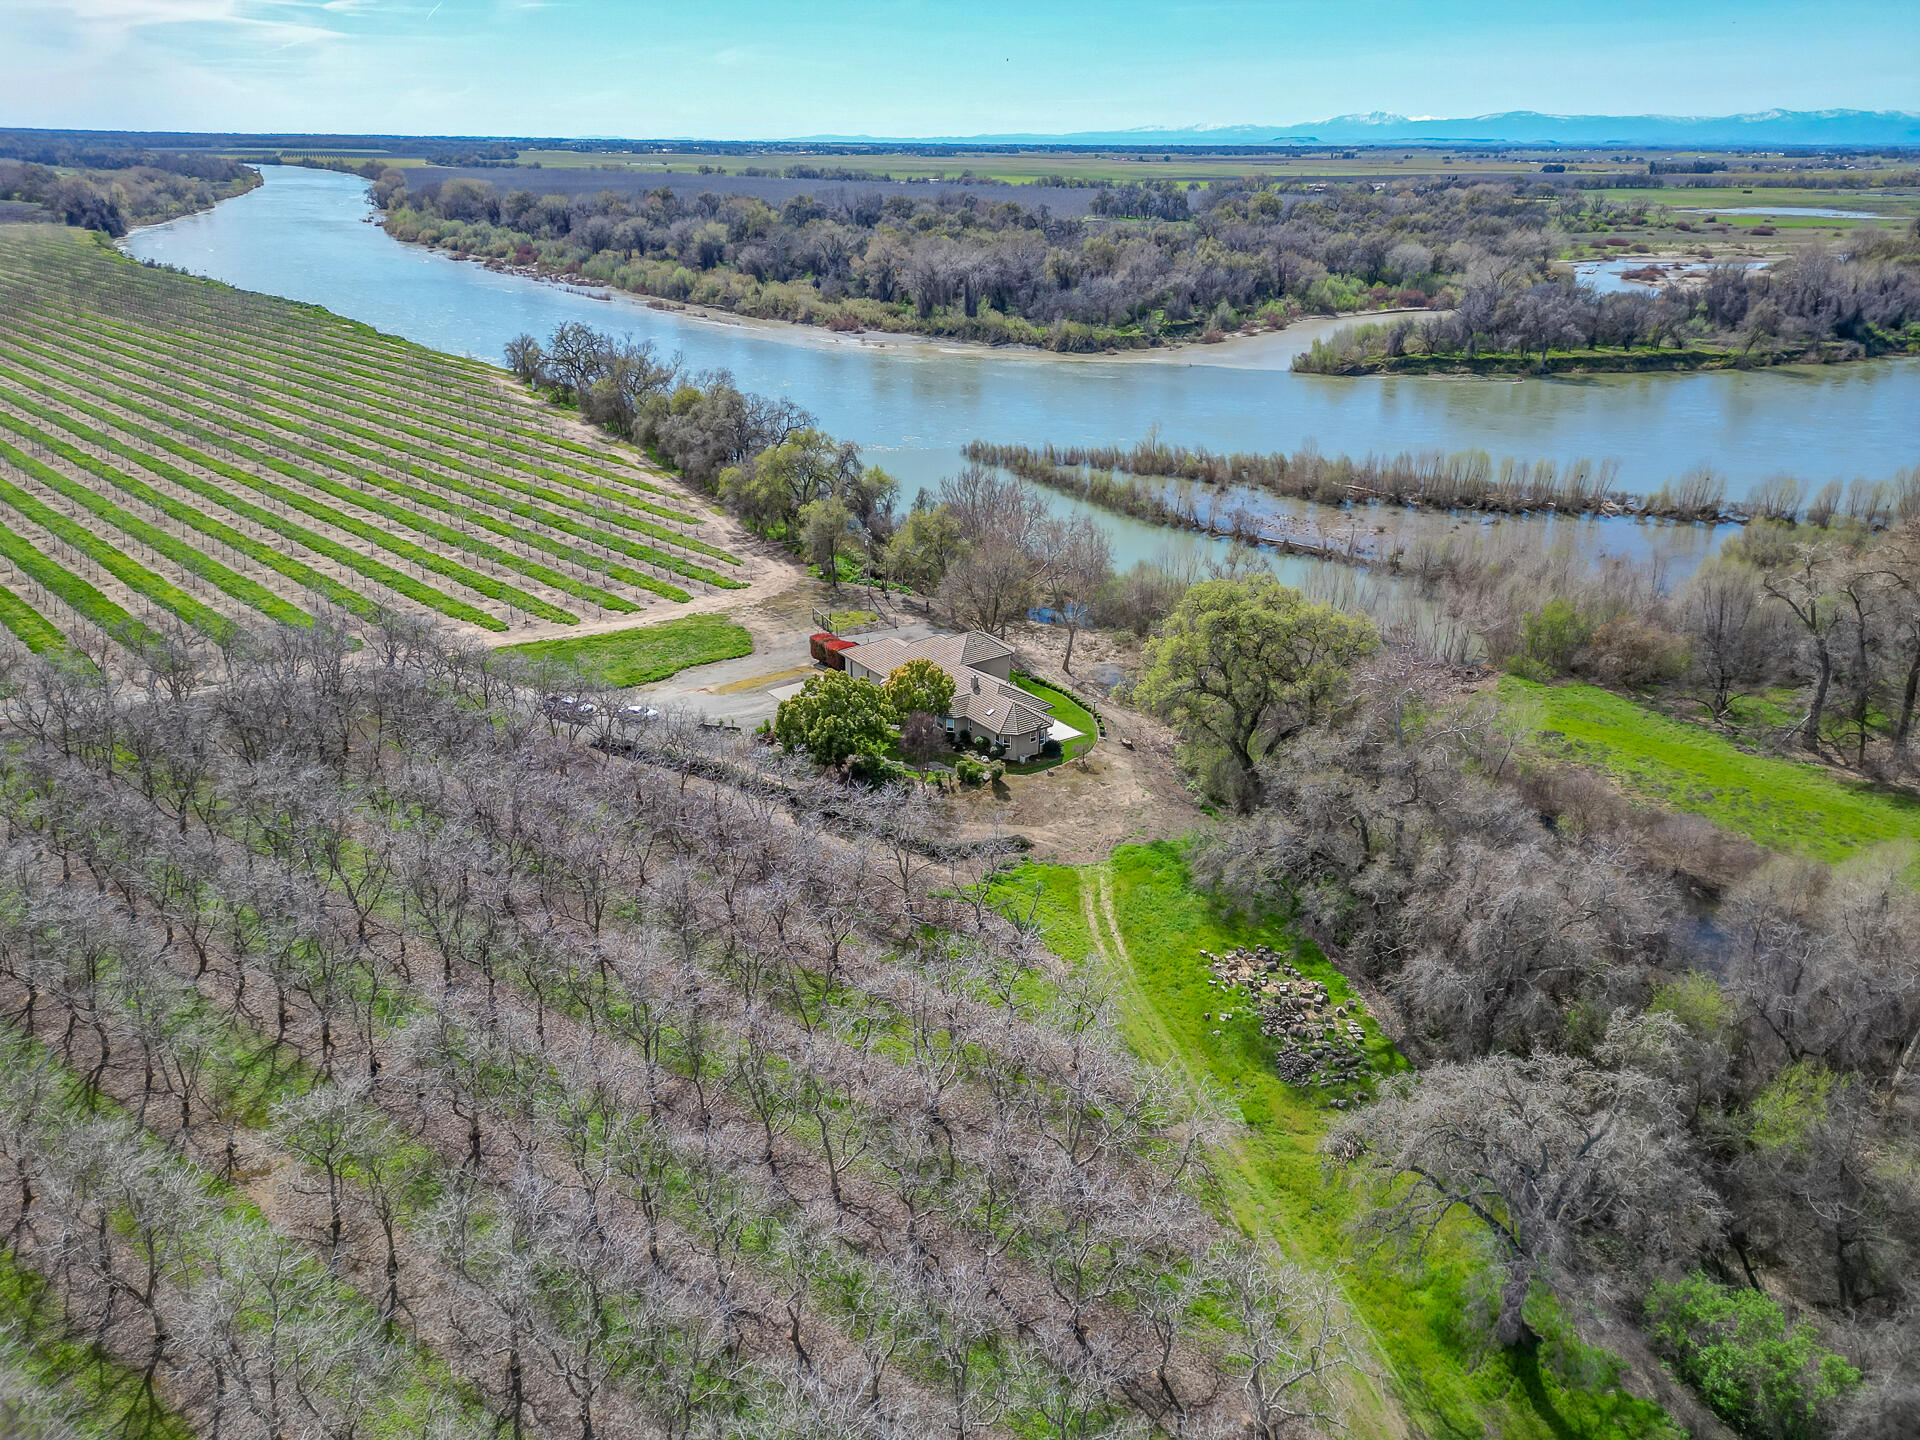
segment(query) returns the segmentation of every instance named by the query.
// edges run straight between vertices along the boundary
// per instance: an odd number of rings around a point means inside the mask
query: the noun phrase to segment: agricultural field
[[[474,635],[534,638],[623,617],[653,621],[699,599],[749,588],[727,524],[629,448],[567,421],[487,365],[414,346],[319,310],[136,264],[83,232],[43,226],[0,226],[0,623],[35,651],[108,641],[138,646],[179,630],[222,644],[262,623],[307,626],[323,615],[433,617]]]
[[[702,1437],[706,1436],[1225,1433],[1261,1373],[1295,1406],[1319,1391],[1247,1341],[1305,1319],[1331,1355],[1372,1350],[1337,1302],[1238,1237],[1195,1162],[1214,1130],[1203,1098],[1123,1048],[1082,936],[1001,912],[974,856],[941,851],[942,822],[925,792],[861,794],[748,743],[663,720],[632,758],[556,745],[540,702],[408,627],[389,627],[352,666],[337,631],[285,631],[276,653],[236,652],[213,685],[168,687],[139,655],[124,686],[93,667],[24,665],[0,705],[45,741],[0,752],[0,809],[12,838],[0,888],[0,1223],[26,1290],[51,1292],[26,1343],[44,1351],[84,1334],[104,1351],[103,1429],[132,1440],[201,1435]],[[1212,936],[1146,928],[1205,916],[1161,905],[1171,871],[1156,853],[1143,879],[1121,859],[1123,935],[1160,956]],[[1319,1376],[1379,1416],[1397,1399],[1340,1368]],[[1316,1125],[1314,1104],[1266,1090],[1289,1124]],[[49,1379],[74,1390],[87,1360],[69,1355]],[[1294,1146],[1290,1185],[1307,1183],[1311,1147]]]

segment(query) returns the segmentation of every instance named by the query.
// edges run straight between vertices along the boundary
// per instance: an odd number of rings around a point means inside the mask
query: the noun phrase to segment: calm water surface
[[[1458,378],[1349,379],[1292,375],[1285,366],[1326,325],[1310,323],[1272,337],[1142,357],[1066,358],[905,340],[851,339],[796,327],[761,325],[658,311],[622,296],[605,301],[399,244],[369,222],[364,181],[327,172],[267,166],[264,186],[215,210],[133,233],[127,251],[249,289],[307,301],[433,347],[499,362],[506,340],[523,331],[543,336],[568,319],[649,340],[695,369],[728,368],[744,388],[790,396],[902,479],[908,495],[959,467],[958,448],[973,437],[1012,442],[1131,443],[1156,426],[1165,440],[1228,450],[1287,450],[1312,440],[1329,453],[1474,448],[1526,458],[1619,457],[1624,487],[1645,491],[1701,462],[1728,474],[1731,495],[1782,471],[1810,480],[1882,476],[1920,460],[1920,360],[1769,371],[1505,381]],[[1585,522],[1582,542],[1620,552],[1696,555],[1712,542],[1706,531],[1627,522]],[[1124,560],[1168,548],[1165,531],[1110,520]]]

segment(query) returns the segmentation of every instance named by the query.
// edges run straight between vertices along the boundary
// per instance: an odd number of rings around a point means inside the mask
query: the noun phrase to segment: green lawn
[[[1069,760],[1084,754],[1094,746],[1099,736],[1098,722],[1094,716],[1067,693],[1028,676],[1020,675],[1013,678],[1013,683],[1023,691],[1051,703],[1053,716],[1081,732],[1079,736],[1065,743],[1061,760]],[[1045,762],[1029,768],[1045,768],[1045,764],[1059,762]]]
[[[1499,682],[1501,703],[1531,730],[1531,746],[1544,756],[1596,766],[1633,794],[1655,803],[1698,814],[1761,845],[1835,863],[1871,846],[1902,840],[1920,841],[1920,797],[1841,778],[1816,764],[1749,754],[1709,729],[1663,717],[1630,700],[1597,687],[1575,684],[1543,685],[1508,676]]]
[[[507,652],[533,659],[575,665],[601,683],[616,687],[634,686],[663,679],[691,666],[748,655],[754,648],[748,630],[720,615],[690,615],[653,625],[592,635],[543,640],[502,647]]]
[[[1249,1231],[1267,1231],[1302,1262],[1335,1271],[1373,1342],[1375,1379],[1360,1381],[1352,1430],[1382,1436],[1411,1431],[1436,1437],[1499,1436],[1506,1440],[1593,1440],[1669,1434],[1663,1413],[1602,1379],[1563,1386],[1554,1374],[1559,1345],[1546,1345],[1539,1366],[1519,1364],[1484,1345],[1469,1318],[1479,1267],[1475,1244],[1464,1227],[1452,1226],[1429,1258],[1408,1268],[1388,1256],[1359,1254],[1349,1227],[1358,1210],[1354,1197],[1323,1168],[1317,1146],[1337,1115],[1319,1094],[1290,1087],[1275,1075],[1250,1007],[1224,1027],[1206,1016],[1222,1004],[1198,952],[1263,942],[1292,955],[1300,971],[1324,982],[1336,1003],[1353,997],[1345,980],[1314,947],[1278,924],[1253,925],[1227,917],[1191,887],[1177,846],[1116,848],[1107,864],[1083,867],[1025,865],[1008,874],[1003,892],[1023,908],[1034,903],[1052,949],[1070,963],[1102,963],[1114,977],[1121,1034],[1142,1060],[1175,1066],[1221,1094],[1245,1124],[1214,1158],[1219,1201],[1229,1218]],[[1378,1072],[1405,1069],[1406,1062],[1366,1016],[1367,1049]],[[1578,1356],[1590,1377],[1610,1373],[1607,1358],[1581,1349]]]

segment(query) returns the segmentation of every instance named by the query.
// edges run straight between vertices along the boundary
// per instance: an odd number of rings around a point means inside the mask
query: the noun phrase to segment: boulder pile
[[[1224,989],[1242,991],[1251,997],[1259,1015],[1261,1032],[1277,1043],[1276,1070],[1290,1084],[1325,1088],[1358,1080],[1368,1072],[1358,1002],[1332,1004],[1326,985],[1304,976],[1278,953],[1263,945],[1218,955],[1204,949],[1200,952],[1213,976],[1213,983]]]

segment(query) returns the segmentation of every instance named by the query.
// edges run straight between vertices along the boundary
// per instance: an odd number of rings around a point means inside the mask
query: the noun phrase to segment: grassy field
[[[1109,969],[1116,986],[1123,1037],[1145,1061],[1174,1065],[1221,1096],[1244,1123],[1214,1159],[1222,1208],[1246,1231],[1269,1233],[1302,1262],[1334,1269],[1373,1342],[1376,1374],[1360,1387],[1352,1430],[1369,1435],[1497,1436],[1511,1440],[1652,1436],[1669,1434],[1663,1413],[1604,1379],[1563,1385],[1552,1363],[1519,1366],[1476,1342],[1469,1317],[1479,1272],[1476,1245],[1463,1226],[1449,1231],[1426,1260],[1407,1268],[1390,1257],[1357,1255],[1350,1227],[1357,1214],[1355,1200],[1323,1167],[1317,1148],[1337,1113],[1319,1096],[1282,1083],[1270,1066],[1269,1047],[1249,1013],[1222,1027],[1208,1015],[1220,1002],[1198,952],[1263,942],[1292,955],[1301,972],[1324,982],[1336,1003],[1354,997],[1345,980],[1314,948],[1278,924],[1252,925],[1223,915],[1190,887],[1176,846],[1118,847],[1105,865],[1078,867],[1026,865],[1008,875],[1004,895],[1037,912],[1051,947],[1070,963],[1097,963]],[[1406,1064],[1367,1016],[1367,1049],[1377,1072],[1401,1070]],[[1611,1373],[1605,1357],[1577,1349],[1588,1375]]]
[[[1093,748],[1099,737],[1098,723],[1095,717],[1067,693],[1028,676],[1016,676],[1013,683],[1026,692],[1050,703],[1054,717],[1081,732],[1079,736],[1064,743],[1061,760],[1070,760],[1084,754]]]
[[[754,647],[747,629],[719,615],[687,615],[656,625],[592,635],[558,638],[503,647],[509,653],[566,666],[575,666],[598,682],[615,687],[640,685],[663,679],[692,666],[749,655]]]
[[[258,623],[306,625],[329,607],[369,620],[385,612],[429,614],[475,630],[535,637],[612,616],[665,614],[697,593],[743,588],[738,558],[725,549],[707,510],[627,447],[579,433],[492,367],[409,344],[319,310],[135,264],[89,235],[58,226],[0,226],[0,626],[41,651],[87,627],[138,644],[173,626],[224,644]]]
[[[695,172],[702,164],[733,175],[750,168],[777,172],[793,165],[864,170],[898,179],[958,177],[962,174],[1024,184],[1055,176],[1091,181],[1171,180],[1185,182],[1257,176],[1268,179],[1339,177],[1384,179],[1407,175],[1457,175],[1484,178],[1536,175],[1545,161],[1566,165],[1565,176],[1618,176],[1645,172],[1644,162],[1608,152],[1552,151],[1492,153],[1472,148],[1450,150],[1440,147],[1346,148],[1318,146],[1295,153],[1222,155],[1173,147],[1161,150],[1050,151],[1015,147],[973,150],[958,148],[938,153],[881,150],[866,154],[806,153],[785,150],[758,154],[715,154],[692,151],[583,151],[530,149],[520,152],[519,163],[547,168],[606,168]],[[1658,193],[1696,193],[1673,187],[1654,187]],[[1819,203],[1834,204],[1832,190],[1811,191],[1829,198]],[[1690,158],[1665,152],[1663,159]],[[395,160],[401,166],[422,162]]]
[[[1539,754],[1596,767],[1640,799],[1702,816],[1767,848],[1798,853],[1832,864],[1872,846],[1897,841],[1920,841],[1920,799],[1840,777],[1818,765],[1747,753],[1711,730],[1660,716],[1621,696],[1587,684],[1544,685],[1506,676],[1500,683],[1500,701],[1531,732],[1530,744]]]

